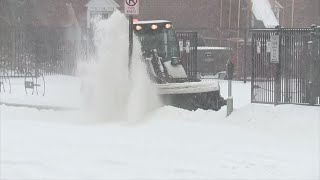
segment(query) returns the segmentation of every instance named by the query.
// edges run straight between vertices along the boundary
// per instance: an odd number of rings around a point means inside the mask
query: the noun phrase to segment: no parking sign
[[[138,15],[139,13],[139,0],[124,0],[124,6],[125,4],[124,8],[125,7],[124,11],[126,15]]]

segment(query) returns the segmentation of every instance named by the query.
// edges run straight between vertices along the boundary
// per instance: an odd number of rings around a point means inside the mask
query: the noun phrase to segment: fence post
[[[252,43],[251,41],[251,102],[252,104],[255,97],[254,93],[254,89],[255,73],[255,58],[254,60],[255,56],[255,43],[256,35],[253,31],[251,34]]]
[[[274,105],[278,105],[281,100],[281,63],[283,58],[282,55],[282,30],[281,26],[276,26],[277,29],[277,33],[275,34],[279,35],[279,63],[276,63],[275,66],[276,66],[275,79],[274,84],[275,82],[274,88],[275,86],[274,93]]]
[[[320,104],[320,70],[320,26],[316,26],[318,27],[315,27],[315,38],[316,42],[314,51],[315,49],[315,54],[314,58],[315,66],[313,67],[315,72],[314,75],[315,81],[315,85],[314,89],[315,95],[314,99],[315,103]]]
[[[308,72],[309,72],[307,76],[308,78],[307,90],[306,95],[306,102],[307,102],[312,105],[311,99],[312,95],[312,68],[313,70],[312,65],[312,51],[313,47],[312,34],[314,32],[311,32],[310,35],[310,41],[308,43],[308,53],[307,60],[308,60],[307,62],[309,63],[307,67],[308,67]]]
[[[309,95],[307,101],[310,105],[314,105],[316,100],[317,88],[317,71],[319,71],[317,65],[318,52],[319,41],[317,41],[316,31],[317,32],[318,30],[316,29],[318,29],[316,25],[312,25],[311,28],[310,36],[310,40],[308,43],[309,67],[309,82],[308,87]]]
[[[16,32],[17,30],[12,26],[9,28],[12,30],[10,34],[11,36],[10,35],[11,42],[10,47],[11,45],[10,50],[10,61],[9,59],[10,63],[11,75],[14,75],[15,71],[16,55],[16,50],[15,46],[16,40]]]
[[[244,83],[248,82],[247,81],[247,66],[246,68],[247,64],[247,48],[248,34],[248,30],[249,29],[245,28],[245,32],[244,47],[244,54],[243,69],[242,67],[243,71],[244,79]]]
[[[198,44],[198,34],[199,33],[195,32],[194,33],[193,39],[194,37],[193,43],[195,43],[191,46],[193,46],[193,56],[194,60],[193,58],[194,68],[194,79],[197,79],[198,77],[198,59],[197,61],[198,57],[197,59],[198,53],[197,54],[198,50],[197,51]]]

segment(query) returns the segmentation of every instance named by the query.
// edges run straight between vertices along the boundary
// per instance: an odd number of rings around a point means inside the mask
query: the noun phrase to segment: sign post
[[[228,81],[228,90],[227,107],[227,116],[229,116],[233,111],[233,105],[232,88],[232,82],[234,70],[234,66],[231,60],[230,59],[227,61],[226,68],[226,73]]]
[[[128,62],[129,73],[131,70],[132,57],[133,45],[133,17],[131,14],[129,17],[129,64]]]
[[[126,15],[129,15],[129,64],[128,62],[129,73],[131,70],[132,59],[133,43],[133,15],[138,15],[139,13],[139,0],[124,0],[124,11]]]

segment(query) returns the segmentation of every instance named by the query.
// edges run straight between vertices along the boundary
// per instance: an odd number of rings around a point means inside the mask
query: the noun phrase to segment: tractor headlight
[[[170,24],[166,24],[165,27],[167,29],[171,28],[173,26]]]
[[[142,26],[138,25],[135,27],[137,31],[140,31],[142,28]]]
[[[158,27],[158,25],[153,24],[151,27],[151,29],[156,30]]]

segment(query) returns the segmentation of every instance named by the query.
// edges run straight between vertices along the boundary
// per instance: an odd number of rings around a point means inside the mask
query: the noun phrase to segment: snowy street
[[[319,125],[320,117],[319,107],[288,105],[275,106],[271,105],[250,104],[250,83],[235,82],[233,90],[235,105],[235,111],[230,117],[226,118],[226,106],[217,112],[200,110],[192,112],[168,106],[160,108],[149,114],[145,119],[135,122],[101,122],[91,121],[90,116],[83,115],[81,111],[58,111],[11,107],[0,105],[1,138],[0,179],[147,179],[162,179],[181,178],[198,179],[202,178],[221,179],[319,179],[319,161],[320,129]],[[53,76],[47,78],[48,86],[47,93],[44,97],[25,95],[22,84],[18,82],[14,83],[13,89],[16,93],[1,93],[1,101],[40,104],[63,105],[71,107],[81,104],[78,79],[65,76]],[[226,96],[227,91],[226,87],[227,82],[220,82],[222,96]]]

